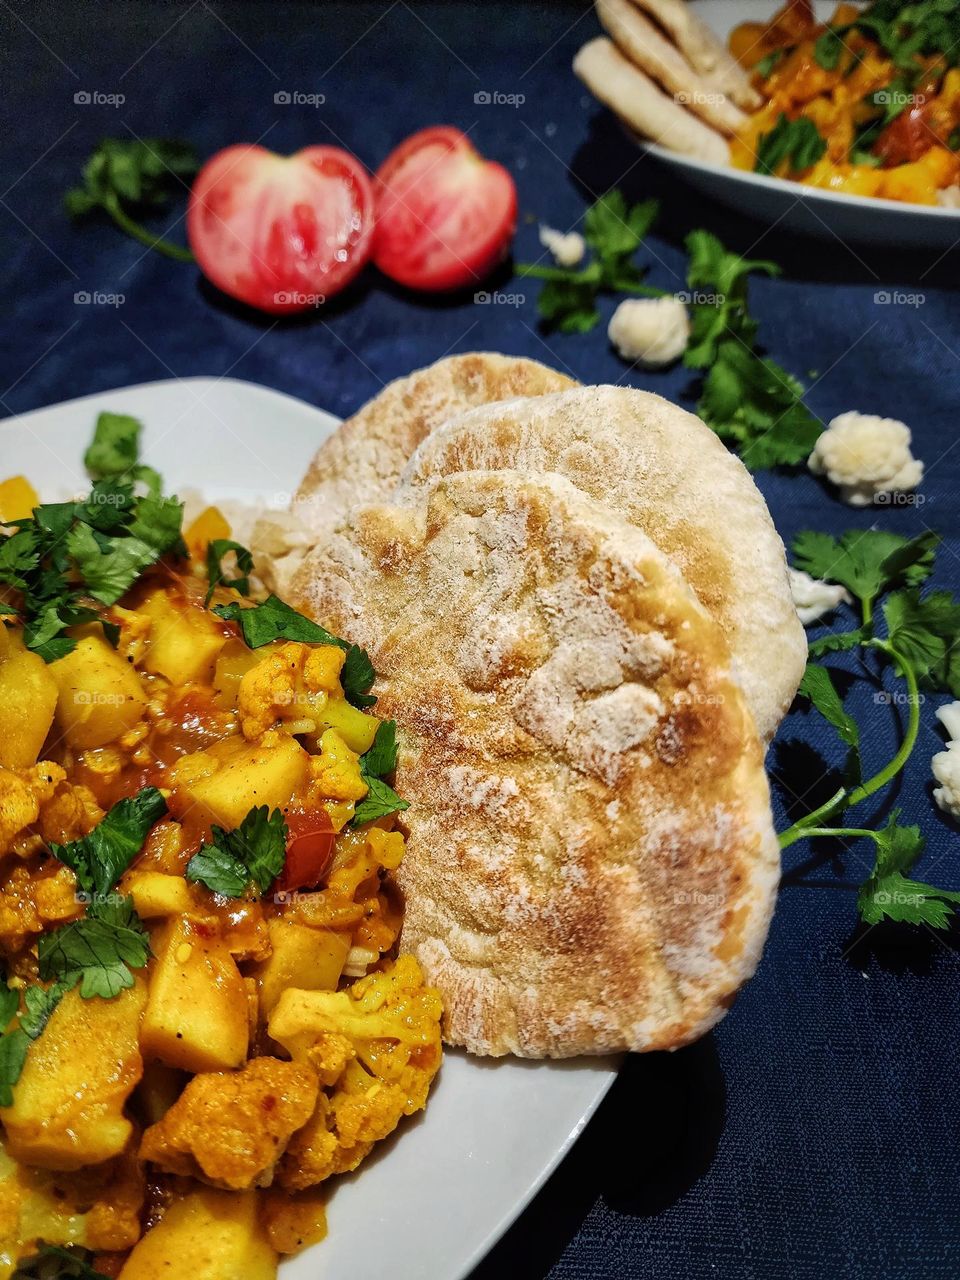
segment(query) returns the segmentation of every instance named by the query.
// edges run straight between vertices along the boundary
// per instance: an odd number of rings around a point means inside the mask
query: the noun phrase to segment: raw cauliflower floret
[[[819,475],[823,475],[840,488],[841,498],[851,506],[869,506],[881,494],[913,490],[920,484],[925,465],[911,454],[911,432],[904,423],[897,420],[851,411],[835,417],[818,439],[808,460],[810,470]]]
[[[675,296],[653,299],[628,299],[619,304],[608,326],[608,338],[623,358],[652,368],[664,366],[677,360],[685,351],[690,337],[690,323],[685,305]]]
[[[792,598],[802,625],[810,625],[843,603],[851,604],[852,598],[847,590],[839,584],[833,584],[815,578],[801,570],[790,568],[788,572]]]
[[[437,991],[424,986],[421,969],[413,957],[406,954],[382,972],[372,974],[342,992],[286,990],[271,1016],[268,1034],[290,1052],[294,1061],[303,1061],[324,1071],[330,1091],[320,1095],[314,1117],[291,1140],[278,1172],[278,1181],[290,1190],[299,1190],[357,1167],[377,1141],[391,1133],[402,1117],[422,1109],[442,1058],[440,1028],[441,1002]],[[335,1080],[329,1078],[339,1064],[343,1064]]]
[[[15,836],[38,821],[41,805],[51,799],[57,786],[66,776],[65,771],[58,765],[49,761],[42,761],[37,764],[23,770],[12,770],[0,768],[0,854],[8,851]]]
[[[563,233],[551,227],[541,224],[539,230],[540,243],[551,253],[556,263],[561,266],[570,267],[578,265],[584,256],[586,246],[583,236],[576,232]]]
[[[311,780],[322,795],[337,800],[354,801],[362,799],[367,793],[369,787],[361,775],[359,765],[359,755],[351,750],[335,730],[327,729],[320,738],[320,755],[311,757],[310,764]]]
[[[933,756],[931,765],[934,776],[940,786],[934,789],[934,798],[938,806],[960,822],[960,701],[955,701],[937,710],[937,716],[948,732],[947,749]]]
[[[238,1190],[271,1184],[274,1169],[292,1134],[311,1118],[318,1098],[318,1074],[306,1063],[285,1062],[273,1057],[253,1058],[242,1070],[196,1074],[163,1118],[144,1132],[139,1155],[169,1173],[192,1177],[225,1189]]]

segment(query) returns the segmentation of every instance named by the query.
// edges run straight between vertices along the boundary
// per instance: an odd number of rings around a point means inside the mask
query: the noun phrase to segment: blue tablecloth
[[[681,398],[690,381],[683,369],[655,375],[626,368],[608,349],[604,325],[588,336],[543,337],[537,328],[534,285],[501,273],[499,289],[526,296],[518,305],[416,299],[369,274],[324,312],[293,322],[258,318],[214,294],[193,269],[143,251],[99,221],[74,230],[60,200],[101,135],[184,135],[205,155],[231,142],[260,140],[280,152],[319,142],[342,143],[372,168],[408,132],[431,123],[457,123],[516,176],[520,198],[519,258],[538,253],[536,220],[572,228],[593,195],[617,184],[632,198],[660,194],[664,209],[648,255],[654,284],[682,288],[684,231],[705,224],[741,251],[780,261],[784,278],[753,285],[753,305],[772,356],[810,381],[809,404],[824,420],[852,408],[906,419],[927,467],[923,506],[853,513],[807,474],[758,476],[785,540],[805,526],[839,532],[874,522],[908,535],[932,526],[946,533],[937,582],[960,589],[958,550],[960,335],[956,294],[958,254],[901,255],[796,239],[719,211],[639,155],[569,73],[571,54],[598,26],[588,5],[224,3],[55,4],[15,0],[1,6],[5,120],[1,217],[6,283],[0,385],[6,414],[94,391],[169,376],[228,374],[275,387],[345,415],[390,379],[452,351],[486,348],[541,358],[587,382],[623,382]],[[625,1276],[655,1280],[922,1277],[960,1276],[958,1205],[958,934],[878,927],[857,941],[853,890],[869,864],[862,845],[831,862],[799,843],[788,851],[778,910],[760,970],[716,1032],[690,1050],[631,1061],[576,1150],[477,1274],[585,1280]],[[936,697],[926,704],[919,746],[896,798],[929,836],[919,875],[958,888],[959,832],[932,806],[929,759],[942,743],[932,718]],[[823,771],[810,751],[840,760],[831,737],[794,712],[772,752],[771,766],[801,792]],[[894,743],[895,713],[862,689],[858,713],[870,716],[865,748],[869,763],[884,760]],[[323,108],[276,104],[283,91],[325,94]],[[122,306],[76,305],[80,291],[123,294]],[[875,302],[882,289],[923,295],[918,305]],[[76,102],[81,93],[125,96],[121,105]],[[476,94],[523,95],[520,105],[477,102]]]

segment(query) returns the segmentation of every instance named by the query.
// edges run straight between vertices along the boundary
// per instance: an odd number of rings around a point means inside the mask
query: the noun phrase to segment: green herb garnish
[[[87,836],[64,845],[50,844],[50,853],[73,870],[80,888],[87,895],[105,898],[140,852],[152,826],[167,813],[167,807],[163,795],[155,787],[147,787],[131,798],[122,799],[112,807],[101,821]]]
[[[370,787],[367,796],[357,805],[353,820],[355,826],[409,808],[409,803],[401,798],[383,779],[394,772],[397,761],[396,722],[387,720],[379,725],[373,745],[360,758],[361,775]]]
[[[229,898],[243,898],[254,885],[262,894],[283,870],[288,832],[282,813],[278,809],[270,813],[267,806],[250,809],[239,828],[229,832],[216,825],[211,827],[212,841],[204,845],[189,861],[185,874],[187,880],[201,882],[214,892]]]
[[[827,143],[812,120],[804,117],[791,120],[782,111],[772,130],[759,136],[756,153],[755,172],[772,176],[785,161],[788,173],[798,173],[811,167],[826,153]]]
[[[205,602],[208,606],[217,585],[230,586],[245,596],[250,594],[249,576],[254,570],[253,554],[245,547],[237,542],[229,539],[212,539],[208,545],[206,563],[209,586]],[[238,572],[236,577],[228,577],[224,571],[222,561],[230,553],[234,553]]]
[[[40,935],[38,942],[39,973],[42,980],[67,983],[70,987],[79,982],[81,998],[114,998],[121,990],[133,986],[134,980],[131,970],[144,968],[150,955],[149,939],[129,897],[116,896],[92,900],[85,916],[50,933]]]

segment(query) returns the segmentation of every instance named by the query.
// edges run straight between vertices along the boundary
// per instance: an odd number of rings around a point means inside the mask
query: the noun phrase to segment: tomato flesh
[[[325,812],[321,810],[307,813],[290,811],[286,816],[288,836],[284,869],[275,882],[274,889],[281,892],[290,892],[301,889],[311,889],[320,883],[329,869],[334,853],[336,837]]]
[[[369,177],[358,161],[338,147],[310,146],[290,157],[281,157],[258,146],[237,145],[219,152],[203,166],[192,187],[187,216],[188,239],[203,273],[223,292],[258,309],[277,314],[292,313],[316,306],[345,287],[368,261],[373,230],[373,196]]]
[[[499,164],[483,159],[460,129],[440,126],[422,130],[405,141],[388,157],[375,176],[376,224],[373,245],[373,261],[386,276],[410,288],[427,291],[446,291],[479,281],[506,255],[515,230],[517,211],[516,189],[509,173]]]

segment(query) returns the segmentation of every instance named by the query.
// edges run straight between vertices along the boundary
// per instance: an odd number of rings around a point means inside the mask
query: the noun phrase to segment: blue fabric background
[[[0,6],[5,118],[0,219],[6,282],[0,383],[5,414],[116,386],[172,376],[228,374],[278,388],[340,414],[349,413],[390,379],[452,351],[489,348],[543,359],[587,382],[623,382],[682,399],[690,382],[682,368],[655,376],[628,369],[608,350],[604,326],[587,336],[544,338],[537,329],[534,285],[502,273],[497,288],[526,295],[522,305],[475,305],[471,298],[425,301],[396,290],[372,272],[319,315],[277,323],[239,308],[203,284],[195,270],[143,251],[99,220],[74,230],[60,200],[102,134],[184,135],[205,155],[232,142],[260,140],[280,152],[328,140],[348,146],[372,169],[408,132],[430,123],[456,123],[515,174],[521,198],[517,258],[538,256],[536,220],[572,228],[593,195],[618,184],[633,198],[661,194],[664,209],[648,253],[654,284],[683,288],[682,234],[707,225],[739,250],[781,262],[784,278],[753,285],[753,305],[771,354],[810,383],[808,402],[825,420],[851,407],[906,419],[927,469],[922,507],[852,512],[806,474],[758,476],[785,541],[801,528],[886,527],[907,535],[932,526],[946,533],[936,581],[960,589],[958,549],[960,334],[956,296],[958,253],[907,256],[792,238],[713,208],[640,155],[569,74],[571,55],[598,27],[587,5],[477,4],[114,3],[60,5],[18,1]],[[624,1276],[655,1280],[923,1277],[951,1280],[959,1274],[957,934],[881,927],[857,936],[853,889],[869,867],[862,845],[834,858],[800,843],[787,851],[779,906],[760,971],[714,1034],[689,1050],[631,1061],[576,1150],[477,1274],[588,1280]],[[919,875],[958,888],[959,831],[932,806],[929,758],[942,745],[929,700],[915,756],[895,799],[929,836]],[[822,795],[820,752],[834,765],[841,757],[830,735],[795,711],[780,733],[770,764],[796,794]],[[895,744],[896,713],[860,684],[853,705],[865,722],[867,764],[883,762]],[[327,95],[321,109],[274,105],[281,90]],[[78,290],[125,294],[118,309],[73,304]],[[120,108],[74,104],[78,90],[125,94]],[[881,289],[922,294],[919,306],[875,303]],[[479,91],[525,95],[518,107],[476,104]]]

